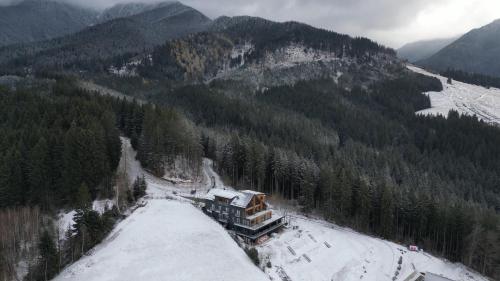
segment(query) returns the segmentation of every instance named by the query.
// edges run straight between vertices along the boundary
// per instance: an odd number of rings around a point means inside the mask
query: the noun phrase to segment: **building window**
[[[236,210],[236,216],[238,216],[239,218],[240,214],[240,210]]]

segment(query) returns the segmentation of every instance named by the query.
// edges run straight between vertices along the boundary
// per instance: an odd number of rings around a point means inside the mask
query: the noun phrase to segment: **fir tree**
[[[37,280],[41,280],[46,281],[51,279],[57,274],[59,266],[59,257],[56,246],[52,238],[47,230],[45,230],[40,237],[39,247],[40,258],[38,262],[38,275]]]
[[[136,201],[140,198],[144,196],[146,193],[147,185],[144,174],[142,177],[137,177],[133,184],[133,194],[134,198]]]

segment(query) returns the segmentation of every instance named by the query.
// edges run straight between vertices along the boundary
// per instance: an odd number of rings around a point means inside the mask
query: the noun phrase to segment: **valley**
[[[491,7],[479,21],[460,20],[469,27],[421,25],[432,5],[424,1],[410,5],[380,0],[360,4],[356,1],[276,1],[257,0],[247,4],[209,0],[178,2],[143,0],[0,0],[0,281],[126,281],[130,280],[205,281],[271,280],[276,281],[485,281],[500,280],[500,83],[498,59],[500,19],[484,25],[500,7],[500,3],[468,3],[467,11],[480,7]],[[459,1],[448,1],[443,6],[460,7]],[[390,47],[415,40],[397,50]]]

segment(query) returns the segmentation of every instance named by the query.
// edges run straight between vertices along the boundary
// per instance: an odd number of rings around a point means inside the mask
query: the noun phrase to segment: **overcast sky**
[[[180,0],[185,4],[192,6],[212,18],[224,15],[247,15],[258,16],[278,21],[294,20],[335,31],[352,35],[366,36],[379,42],[396,48],[407,42],[426,39],[450,37],[465,33],[471,29],[487,24],[500,17],[500,0]],[[157,2],[157,0],[62,0],[64,1],[102,8],[121,2]],[[5,3],[12,0],[0,0]]]

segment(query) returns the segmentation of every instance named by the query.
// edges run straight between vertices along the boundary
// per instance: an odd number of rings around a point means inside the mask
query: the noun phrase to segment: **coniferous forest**
[[[46,280],[52,278],[66,265],[74,261],[102,240],[121,217],[121,206],[115,206],[101,214],[92,209],[92,200],[113,198],[117,179],[116,171],[121,157],[121,144],[120,135],[130,137],[144,167],[158,174],[165,172],[157,167],[166,167],[179,156],[195,168],[201,164],[202,149],[199,139],[183,116],[172,109],[135,103],[79,90],[71,79],[62,79],[39,87],[28,87],[15,91],[0,89],[0,174],[0,276],[7,278],[14,276],[20,256],[27,258],[28,268],[27,280]],[[54,213],[61,209],[75,209],[75,225],[64,234],[66,238],[60,236],[50,219]],[[146,183],[144,179],[139,178],[134,184],[130,183],[128,200],[132,202],[145,195]]]
[[[459,261],[489,276],[497,276],[500,253],[499,243],[500,175],[499,171],[500,147],[500,130],[471,116],[462,116],[453,111],[447,116],[435,117],[417,116],[415,112],[430,106],[430,100],[421,92],[442,90],[442,84],[435,79],[413,74],[398,79],[377,83],[368,90],[356,89],[346,90],[330,80],[300,82],[292,86],[275,87],[252,95],[238,96],[225,84],[187,86],[173,91],[159,92],[153,98],[158,102],[181,108],[200,127],[205,156],[216,160],[217,169],[231,185],[259,190],[296,203],[306,212],[314,212],[343,225],[395,241],[416,244],[426,250],[454,261]]]
[[[204,157],[212,159],[214,168],[225,183],[238,189],[251,189],[267,193],[270,203],[403,245],[415,245],[427,252],[454,262],[459,262],[494,280],[500,280],[500,126],[483,122],[477,117],[451,111],[445,116],[423,116],[415,113],[432,106],[430,98],[422,93],[444,90],[440,80],[410,71],[394,50],[366,38],[356,38],[297,22],[276,22],[256,17],[240,16],[211,19],[194,9],[177,2],[171,3],[118,5],[106,18],[97,15],[77,32],[46,40],[36,39],[0,47],[0,280],[20,280],[18,272],[28,281],[49,280],[100,244],[118,223],[137,208],[147,206],[147,186],[155,176],[173,182],[179,171],[192,182],[194,194],[201,177]],[[466,83],[500,88],[500,78],[449,69],[441,75]],[[127,152],[129,141],[146,175],[127,175]],[[14,25],[4,24],[18,37],[35,17],[13,13]],[[257,248],[249,247],[245,251],[258,267],[260,257]],[[7,1],[33,6],[32,11],[39,11],[41,2]],[[45,15],[42,26],[30,25],[28,33],[47,29]],[[268,257],[262,260],[270,270],[273,266],[285,272]],[[401,257],[393,279],[397,280],[402,261]],[[472,47],[482,45],[478,37],[474,36]],[[488,47],[496,35],[488,32]],[[60,221],[72,224],[61,230]],[[20,24],[23,28],[16,32],[12,27]]]
[[[102,239],[120,216],[117,209],[101,215],[87,208],[92,200],[112,196],[116,170],[120,155],[120,135],[129,136],[144,168],[160,176],[180,156],[193,166],[199,166],[202,155],[214,159],[216,167],[229,184],[239,187],[260,190],[298,205],[303,211],[318,214],[341,225],[398,242],[416,244],[426,250],[454,261],[459,261],[489,276],[498,276],[499,248],[498,210],[500,205],[499,187],[500,130],[473,117],[451,112],[445,117],[429,117],[414,115],[416,111],[429,107],[430,101],[422,92],[441,89],[442,85],[435,79],[409,73],[401,78],[377,83],[368,89],[347,89],[329,79],[301,82],[291,86],[280,86],[247,95],[236,95],[231,83],[186,86],[159,91],[150,98],[160,106],[145,105],[77,90],[70,81],[60,80],[49,91],[21,90],[14,92],[2,90],[1,101],[3,107],[11,109],[2,112],[2,128],[6,133],[0,138],[2,163],[10,163],[1,167],[2,195],[0,203],[11,210],[25,206],[39,206],[41,210],[18,211],[39,214],[66,206],[78,208],[76,232],[65,246],[57,245],[57,271],[60,266],[75,259]],[[129,197],[134,201],[144,188],[138,180]],[[133,81],[124,81],[123,85],[136,89]],[[49,248],[46,260],[52,260],[53,251]],[[50,247],[47,239],[39,249]]]
[[[491,76],[475,73],[471,73],[459,70],[449,69],[441,73],[443,76],[457,80],[465,83],[483,86],[484,87],[489,88],[491,87],[500,88],[500,77]]]

